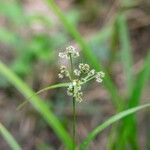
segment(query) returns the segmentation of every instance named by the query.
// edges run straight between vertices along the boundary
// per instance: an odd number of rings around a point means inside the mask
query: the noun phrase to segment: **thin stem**
[[[75,150],[76,138],[76,110],[75,97],[73,97],[73,102],[72,100],[73,104],[73,150]]]
[[[73,134],[72,132],[73,136],[73,150],[75,150],[76,145],[75,147],[76,143],[76,106],[75,108],[76,104],[75,98],[73,95],[72,102],[73,116],[73,127],[72,128],[73,132],[72,130]],[[73,82],[74,77],[73,70],[74,70],[72,57],[70,54],[70,58],[71,72],[71,78]]]
[[[74,67],[73,66],[73,62],[71,54],[70,55],[70,59],[71,71],[71,78],[72,80],[74,76],[73,73]]]
[[[95,78],[95,75],[91,77],[86,80],[86,82],[87,82]]]

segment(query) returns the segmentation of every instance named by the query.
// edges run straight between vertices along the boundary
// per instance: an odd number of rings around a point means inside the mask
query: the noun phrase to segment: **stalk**
[[[76,109],[75,104],[76,106],[75,101],[75,99],[74,96],[72,100],[73,104],[73,150],[75,150],[76,140]]]
[[[73,117],[73,124],[72,128],[73,140],[73,150],[75,150],[76,140],[76,101],[74,95],[72,98],[72,103]],[[70,59],[71,71],[71,75],[72,83],[74,78],[73,72],[74,68],[73,66],[73,62],[71,54],[70,55]]]

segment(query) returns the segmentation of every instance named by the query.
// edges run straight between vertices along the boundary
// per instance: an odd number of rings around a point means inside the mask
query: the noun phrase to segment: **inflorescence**
[[[73,96],[76,100],[76,101],[81,102],[82,100],[83,93],[81,89],[83,84],[84,84],[93,79],[100,83],[102,82],[105,75],[105,73],[101,71],[100,72],[96,72],[93,68],[92,70],[88,64],[80,63],[79,62],[78,68],[70,68],[72,69],[71,71],[65,66],[61,66],[60,69],[60,74],[59,72],[58,77],[62,79],[62,78],[67,77],[70,81],[69,85],[67,89],[67,93],[69,96]],[[72,59],[75,58],[79,57],[79,52],[77,52],[75,48],[72,46],[68,46],[65,51],[59,53],[59,57],[67,59],[69,59],[72,64]],[[73,67],[72,65],[71,67]]]

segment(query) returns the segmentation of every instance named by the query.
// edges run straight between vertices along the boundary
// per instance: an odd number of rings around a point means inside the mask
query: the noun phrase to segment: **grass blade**
[[[30,102],[35,108],[42,116],[48,124],[54,131],[56,134],[65,145],[68,150],[72,150],[73,144],[72,140],[71,138],[63,127],[61,123],[60,122],[49,108],[37,95],[32,97],[31,99],[28,99],[31,95],[34,95],[34,92],[18,77],[6,66],[1,62],[0,63],[0,74],[2,74],[11,84],[15,86],[16,90],[17,88]]]
[[[35,95],[32,96],[34,96],[46,91],[48,91],[48,90],[62,87],[66,87],[70,84],[68,83],[58,83],[60,84],[56,84],[54,85],[48,86],[36,92]]]
[[[145,85],[148,81],[150,77],[150,52],[149,52],[144,64],[142,70],[138,75],[135,83],[134,86],[130,100],[128,106],[128,108],[134,107],[139,105],[140,99],[142,94],[143,88],[144,90]],[[135,126],[136,124],[136,117],[135,115],[131,115],[131,116],[125,119],[124,122],[123,126],[121,130],[123,131],[119,137],[118,142],[119,144],[120,142],[120,145],[124,143],[126,143],[124,142],[128,140],[126,139],[137,139],[136,130]],[[135,130],[134,131],[136,132],[134,132],[131,133],[131,131]],[[133,140],[131,143],[132,146],[133,142]]]
[[[11,148],[13,150],[21,150],[22,149],[16,141],[15,139],[7,129],[0,123],[0,133],[2,136],[6,141]]]
[[[149,52],[145,60],[143,67],[141,71],[138,75],[134,85],[133,91],[130,99],[132,99],[135,101],[130,100],[129,105],[129,107],[131,107],[135,106],[139,104],[139,101],[141,97],[143,90],[150,77],[150,49]]]
[[[132,71],[133,67],[132,69],[133,64],[132,51],[130,40],[129,32],[127,23],[126,18],[124,14],[120,14],[117,19],[117,23],[118,33],[121,51],[121,57],[123,65],[124,75],[126,79],[125,81],[126,85],[127,92],[130,96],[131,90],[132,92],[133,80],[133,73]]]
[[[35,94],[31,96],[27,99],[31,99],[32,97],[42,93],[51,89],[54,89],[62,87],[66,87],[70,84],[68,83],[58,83],[60,84],[56,84],[54,85],[48,86],[40,90],[35,93],[33,93]],[[23,106],[24,108],[24,104],[25,105],[30,101],[27,100],[25,101],[18,106],[17,109],[18,110],[20,110]]]
[[[136,107],[132,108],[129,109],[119,113],[113,116],[103,123],[94,129],[87,137],[80,146],[79,150],[86,150],[89,143],[101,132],[106,128],[109,127],[109,126],[123,118],[136,112],[147,107],[150,107],[150,103]]]

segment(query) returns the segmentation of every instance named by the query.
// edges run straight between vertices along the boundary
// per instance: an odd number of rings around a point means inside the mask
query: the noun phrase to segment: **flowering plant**
[[[75,150],[75,143],[76,123],[76,112],[75,101],[80,102],[83,100],[82,95],[83,97],[82,86],[82,85],[92,80],[92,79],[96,79],[96,81],[100,83],[102,82],[105,75],[104,72],[100,71],[101,72],[96,72],[93,68],[92,70],[88,64],[80,63],[79,64],[77,68],[74,68],[73,59],[79,57],[79,52],[72,46],[68,46],[65,51],[59,53],[59,57],[62,58],[68,59],[70,62],[70,69],[69,69],[65,66],[61,66],[60,68],[60,72],[58,75],[58,77],[62,79],[64,77],[69,79],[69,83],[67,89],[67,94],[70,96],[72,96],[73,106],[73,149]]]
[[[96,72],[93,68],[92,70],[88,64],[80,63],[79,64],[76,68],[74,68],[73,59],[79,57],[79,52],[72,46],[68,46],[64,52],[60,52],[59,55],[60,58],[66,59],[70,61],[70,67],[62,66],[60,67],[60,71],[58,75],[58,77],[61,79],[66,78],[70,81],[66,83],[61,83],[54,85],[49,86],[40,90],[33,95],[28,99],[30,99],[34,96],[48,90],[61,87],[67,87],[67,94],[70,96],[72,96],[73,108],[73,150],[75,150],[75,145],[76,125],[76,101],[80,103],[83,99],[82,85],[92,80],[93,79],[100,83],[102,82],[105,75],[105,73],[101,71],[100,72]],[[22,108],[27,102],[26,100],[25,102],[18,106],[17,110],[18,109]]]
[[[71,66],[70,70],[65,66],[61,66],[60,69],[60,74],[59,72],[58,77],[62,79],[63,78],[65,77],[69,79],[70,83],[67,89],[67,94],[74,97],[76,101],[80,102],[84,99],[82,99],[83,93],[81,89],[82,89],[82,85],[93,79],[97,79],[95,80],[100,83],[103,81],[103,77],[105,76],[104,72],[100,71],[101,72],[97,72],[93,69],[90,69],[90,66],[88,64],[80,63],[79,62],[78,68],[74,68],[73,63],[73,58],[75,58],[79,57],[79,52],[72,46],[68,46],[65,51],[59,53],[59,57],[69,59],[70,61]]]

